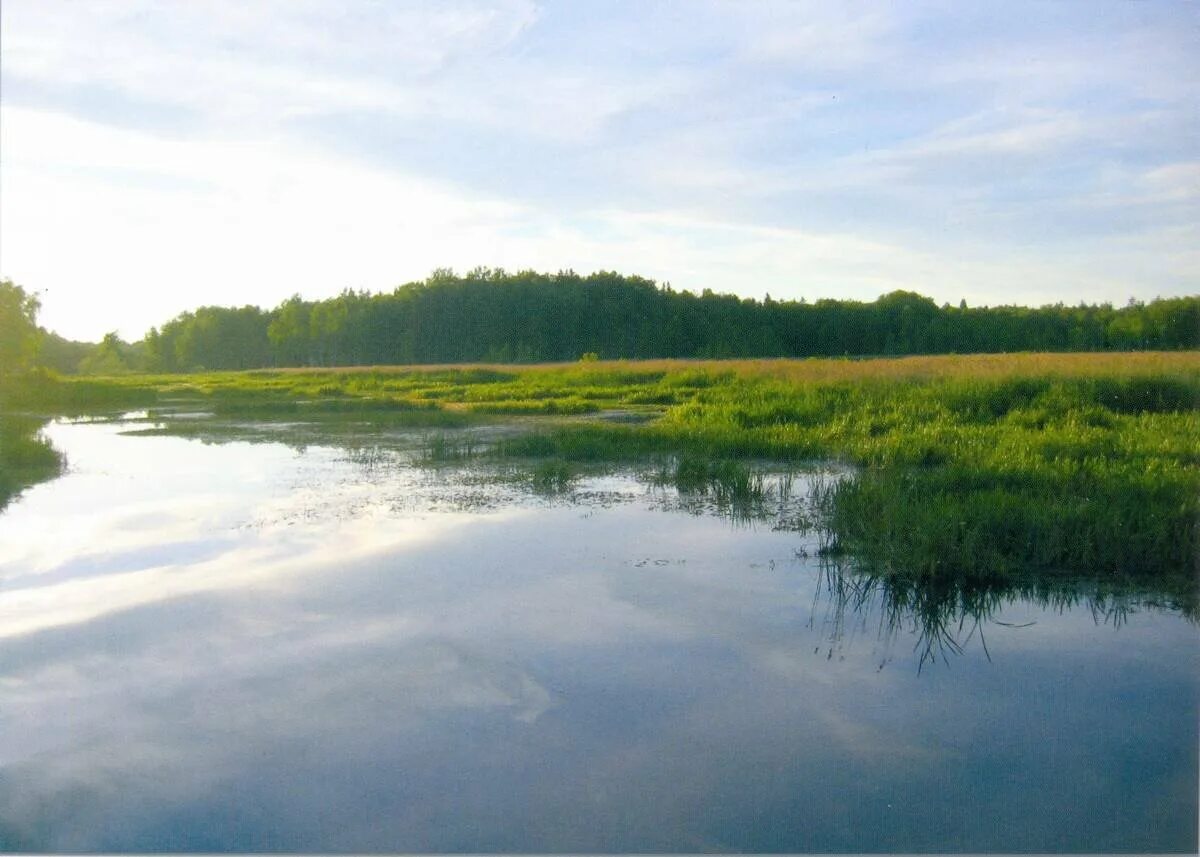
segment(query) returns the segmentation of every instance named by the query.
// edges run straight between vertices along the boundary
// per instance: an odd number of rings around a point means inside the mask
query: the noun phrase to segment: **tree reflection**
[[[0,413],[0,512],[24,489],[36,484],[53,478],[61,473],[65,465],[65,458],[40,434],[49,419]]]

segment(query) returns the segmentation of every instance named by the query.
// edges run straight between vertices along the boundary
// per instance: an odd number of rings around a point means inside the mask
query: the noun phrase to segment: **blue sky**
[[[388,289],[441,268],[617,269],[696,290],[707,288],[757,297],[870,299],[899,287],[970,304],[1111,302],[1200,293],[1200,3],[532,2],[528,0],[429,3],[196,0],[192,2],[5,0],[0,13],[0,272],[43,295],[43,324],[71,337],[95,339],[110,329],[132,339],[181,311],[203,304],[274,304],[296,292],[316,299],[350,288]]]

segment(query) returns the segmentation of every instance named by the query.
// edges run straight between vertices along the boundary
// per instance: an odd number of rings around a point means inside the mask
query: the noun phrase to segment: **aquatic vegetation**
[[[1026,571],[1194,575],[1200,543],[1200,352],[1169,353],[976,355],[867,360],[591,361],[529,366],[453,366],[230,372],[78,379],[51,377],[6,396],[3,408],[59,413],[151,400],[164,420],[172,408],[198,408],[230,416],[311,420],[349,415],[401,425],[451,428],[471,423],[507,421],[514,429],[484,443],[435,436],[425,445],[424,462],[460,461],[483,454],[500,459],[581,463],[673,461],[670,480],[684,491],[702,491],[733,504],[763,488],[744,461],[761,459],[782,463],[836,461],[859,469],[856,475],[831,481],[820,508],[828,525],[827,551],[850,554],[866,568],[937,576],[1008,576]]]
[[[670,449],[669,442],[654,433],[640,431],[634,426],[580,423],[571,425],[559,425],[549,430],[537,429],[515,437],[501,440],[492,447],[491,454],[504,458],[556,458],[576,462],[608,462],[639,461],[656,452],[664,452]]]
[[[458,463],[469,460],[476,455],[478,448],[474,439],[468,436],[455,438],[442,434],[434,434],[425,439],[417,459],[421,463],[433,464],[452,463]]]
[[[764,475],[753,471],[741,462],[729,460],[714,460],[686,455],[676,460],[672,472],[666,471],[659,481],[672,483],[682,493],[711,493],[719,504],[734,503],[750,503],[763,500],[769,492]]]
[[[528,479],[531,486],[538,493],[556,494],[568,490],[577,478],[578,474],[568,463],[560,460],[550,460],[537,463],[529,471]]]

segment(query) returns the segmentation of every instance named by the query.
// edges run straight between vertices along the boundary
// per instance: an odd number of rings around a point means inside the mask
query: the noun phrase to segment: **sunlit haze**
[[[293,293],[320,299],[347,289],[387,290],[441,267],[634,272],[694,292],[706,288],[754,297],[871,299],[894,289],[911,289],[941,301],[983,304],[1124,301],[1200,293],[1200,5],[1189,3],[838,3],[328,2],[61,2],[5,0],[2,10],[0,274],[42,294],[41,324],[71,338],[94,340],[114,328],[128,340],[199,304],[273,306]]]

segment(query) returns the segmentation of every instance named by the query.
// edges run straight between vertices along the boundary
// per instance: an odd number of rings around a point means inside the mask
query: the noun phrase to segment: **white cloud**
[[[1183,141],[1195,124],[1177,104],[1195,68],[1163,13],[1128,31],[1102,21],[1075,32],[1062,12],[1032,10],[1033,24],[941,17],[928,9],[807,3],[624,8],[593,17],[572,4],[477,0],[448,3],[205,2],[58,3],[15,0],[3,5],[3,273],[45,293],[44,323],[68,335],[94,337],[115,327],[128,337],[200,303],[275,303],[295,290],[318,298],[348,286],[383,289],[446,265],[627,270],[688,286],[754,295],[871,297],[896,287],[927,291],[939,300],[985,302],[1141,296],[1196,290],[1195,275],[1180,270],[1195,223],[1195,164]]]
[[[1200,160],[1168,164],[1148,171],[1142,177],[1142,181],[1155,199],[1170,201],[1200,201]]]
[[[449,190],[432,182],[343,162],[280,142],[179,142],[19,108],[5,108],[3,120],[5,273],[32,287],[45,290],[43,323],[65,335],[94,338],[114,327],[131,339],[179,312],[205,303],[274,305],[288,295],[327,296],[345,287],[387,289],[445,264],[581,270],[615,269],[639,273],[698,291],[705,288],[781,298],[851,297],[868,300],[893,289],[915,289],[942,301],[1043,303],[1060,299],[1065,289],[1120,302],[1150,277],[1177,293],[1186,289],[1189,254],[1170,248],[1187,237],[1161,232],[1149,261],[1138,242],[1110,244],[1071,255],[1058,250],[1007,258],[1007,250],[937,246],[937,235],[920,247],[858,234],[759,226],[662,210],[599,210],[568,215]]]
[[[964,155],[1024,155],[1041,153],[1080,141],[1088,127],[1076,116],[1067,114],[1034,118],[993,129],[979,131],[963,130],[964,123],[954,123],[955,128],[944,128],[909,147],[903,147],[895,154],[915,159]]]
[[[463,246],[478,246],[481,231],[488,233],[519,214],[517,206],[494,200],[463,197],[427,181],[378,172],[321,157],[280,142],[165,141],[143,133],[114,129],[37,111],[3,109],[4,187],[2,210],[5,274],[35,289],[45,289],[43,323],[65,335],[94,337],[116,327],[126,336],[139,337],[145,328],[201,303],[275,303],[294,291],[325,295],[345,287],[386,288],[457,258]]]
[[[537,10],[525,0],[496,4],[343,4],[274,2],[248,4],[224,0],[183,4],[145,1],[119,4],[6,3],[4,71],[45,87],[117,94],[146,108],[163,107],[186,110],[194,120],[225,135],[260,133],[287,119],[316,114],[371,110],[408,117],[455,110],[452,92],[433,84],[457,63],[495,56],[535,20]]]
[[[897,26],[892,9],[878,4],[812,2],[723,3],[727,23],[740,35],[740,56],[752,62],[780,63],[793,66],[840,70],[862,65],[879,63],[887,58]]]
[[[6,19],[5,72],[56,88],[99,88],[144,105],[186,110],[207,132],[252,137],[277,130],[282,122],[299,118],[372,114],[399,119],[438,119],[574,141],[588,137],[613,115],[679,90],[670,71],[650,76],[614,69],[558,68],[507,50],[538,19],[536,6],[523,0],[496,3],[416,4],[240,3],[221,0],[191,4],[144,2],[116,5],[18,4]]]

